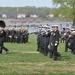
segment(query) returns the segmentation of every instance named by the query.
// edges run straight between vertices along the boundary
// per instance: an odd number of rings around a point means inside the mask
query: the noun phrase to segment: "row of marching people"
[[[71,51],[71,53],[75,54],[75,29],[73,29],[69,30],[71,29],[67,27],[66,30],[64,27],[63,30],[61,32],[61,44],[62,42],[65,43],[65,52],[68,52],[68,49],[72,50]]]
[[[75,29],[71,29],[71,31],[68,27],[67,29],[63,29],[62,32],[63,33],[63,37],[65,40],[65,52],[68,52],[68,49],[72,50],[71,51],[71,53],[75,54]]]
[[[21,43],[19,42],[24,43],[28,42],[28,34],[29,36],[27,29],[26,31],[24,27],[21,28],[23,29],[18,30],[14,30],[14,28],[11,30],[5,28],[6,26],[5,22],[2,20],[0,20],[0,54],[2,54],[2,51],[5,50],[7,55],[9,52],[8,47],[7,49],[4,45],[4,42],[11,42],[12,43],[14,42]]]
[[[13,29],[9,30],[11,29],[5,29],[6,35],[6,39],[5,40],[6,42],[15,43],[15,42],[18,43],[24,43],[28,42],[29,34],[27,29],[23,28],[15,30],[14,27]]]
[[[57,48],[59,44],[59,40],[60,34],[59,33],[58,26],[54,25],[52,30],[50,31],[51,30],[45,27],[41,28],[38,33],[37,38],[37,51],[41,52],[42,53],[46,56],[47,56],[49,52],[50,55],[50,58],[53,58],[55,60],[61,59],[61,55],[57,50]],[[50,48],[48,47],[50,44]]]
[[[59,43],[59,39],[63,39],[62,40],[64,43],[65,47],[64,51],[67,52],[68,52],[68,49],[72,50],[71,51],[71,53],[75,54],[75,28],[74,30],[70,30],[68,27],[66,30],[63,28],[63,33],[62,31],[60,32],[59,33],[58,26],[54,25],[52,28],[52,30],[49,29],[45,27],[41,28],[38,33],[37,38],[37,51],[41,52],[42,53],[46,56],[47,56],[49,52],[50,58],[53,58],[55,60],[61,59],[61,55],[57,50]]]

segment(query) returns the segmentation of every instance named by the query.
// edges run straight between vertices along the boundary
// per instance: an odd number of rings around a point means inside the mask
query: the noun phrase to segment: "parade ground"
[[[54,61],[53,59],[49,58],[49,53],[48,56],[44,56],[44,55],[38,52],[37,51],[37,46],[36,35],[32,34],[30,34],[29,37],[29,42],[24,44],[10,43],[4,43],[4,46],[8,48],[9,50],[9,54],[5,54],[7,53],[3,50],[3,52],[0,56],[0,75],[75,75],[75,57],[74,53],[73,55],[69,49],[68,52],[65,52],[64,48],[65,44],[64,43],[60,43],[58,49],[59,53],[60,51],[61,56],[61,60]]]

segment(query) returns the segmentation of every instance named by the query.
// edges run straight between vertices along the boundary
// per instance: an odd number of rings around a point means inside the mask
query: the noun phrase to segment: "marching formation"
[[[22,29],[17,29],[15,30],[14,28],[10,29],[5,29],[6,35],[5,42],[16,43],[14,42],[19,43],[24,43],[28,42],[28,39],[29,35],[28,30],[23,27],[20,28]]]
[[[68,49],[72,50],[71,51],[71,53],[75,54],[75,29],[71,29],[71,31],[68,27],[67,29],[63,28],[63,30],[61,32],[61,43],[64,43],[65,40],[65,52],[68,52]]]
[[[72,54],[75,54],[75,29],[70,30],[69,28],[63,28],[63,30],[61,31],[58,30],[58,26],[57,25],[53,25],[52,28],[52,29],[51,31],[49,27],[40,27],[38,32],[37,35],[37,51],[38,51],[46,56],[49,54],[50,58],[53,58],[53,60],[60,60],[61,59],[61,55],[58,51],[57,49],[59,44],[59,42],[64,43],[65,43],[65,50],[63,51],[68,52],[68,47],[70,49]],[[11,29],[6,29],[5,27],[6,25],[4,21],[0,20],[0,54],[2,54],[2,52],[3,48],[6,52],[7,54],[9,51],[4,45],[3,46],[4,42],[16,43],[14,42],[19,43],[24,43],[28,42],[28,38],[29,34],[28,35],[28,30],[23,27],[20,28],[22,29],[19,29],[15,30],[14,28],[10,30]]]
[[[0,20],[0,54],[2,54],[2,50],[5,50],[7,55],[9,52],[9,50],[4,46],[4,42],[16,43],[14,42],[19,43],[24,43],[28,42],[28,38],[29,34],[28,35],[28,30],[23,27],[20,29],[15,30],[14,28],[10,30],[11,29],[7,29],[5,28],[6,26],[5,22],[2,20]]]
[[[53,25],[52,28],[52,30],[50,30],[50,29],[46,27],[42,27],[40,28],[38,33],[37,36],[37,51],[38,51],[45,55],[46,57],[49,53],[50,58],[53,58],[53,60],[60,60],[61,59],[61,55],[58,51],[57,49],[59,44],[59,42],[64,43],[65,43],[65,52],[67,52],[69,47],[69,49],[70,49],[73,54],[75,54],[75,31],[73,30],[71,30],[68,28],[65,29],[64,27],[63,30],[61,32],[58,30],[58,26],[57,25]],[[70,42],[70,46],[69,44]]]

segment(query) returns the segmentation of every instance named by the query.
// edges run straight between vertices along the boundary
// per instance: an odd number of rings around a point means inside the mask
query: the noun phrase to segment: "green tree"
[[[61,14],[66,17],[71,19],[73,22],[73,27],[75,27],[75,0],[53,0],[53,4],[58,7],[56,8],[60,8],[57,10],[59,10],[59,14]]]

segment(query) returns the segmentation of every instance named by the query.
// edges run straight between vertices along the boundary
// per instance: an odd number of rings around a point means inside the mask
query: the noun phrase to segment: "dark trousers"
[[[0,54],[2,54],[2,51],[3,41],[0,41]]]
[[[2,54],[2,50],[3,48],[6,52],[9,51],[6,47],[2,46],[0,46],[0,54]]]
[[[17,38],[17,43],[20,43],[21,41],[21,39],[19,35]]]
[[[69,46],[68,44],[68,48],[72,50],[71,51],[74,55],[75,53],[75,43],[72,42],[74,42],[73,40],[70,44]]]
[[[25,39],[25,35],[22,35],[21,38],[21,43],[26,43]]]
[[[65,45],[65,52],[69,51],[68,50],[68,42],[66,40]]]
[[[45,43],[44,46],[44,55],[47,56],[50,49],[48,47],[49,43]]]
[[[54,60],[57,60],[58,57],[60,57],[60,53],[58,52],[57,51],[57,46],[55,46],[53,51],[54,55]]]
[[[37,42],[37,51],[39,51],[40,47],[40,42]]]
[[[6,52],[9,51],[5,46],[2,46],[2,50],[3,48]]]
[[[51,46],[50,51],[50,58],[54,58],[52,59],[57,60],[58,57],[62,57],[61,56],[59,52],[57,52],[57,46]]]
[[[69,51],[68,50],[68,44],[70,40],[69,38],[65,38],[65,52]]]
[[[2,46],[0,46],[0,54],[2,54]]]

